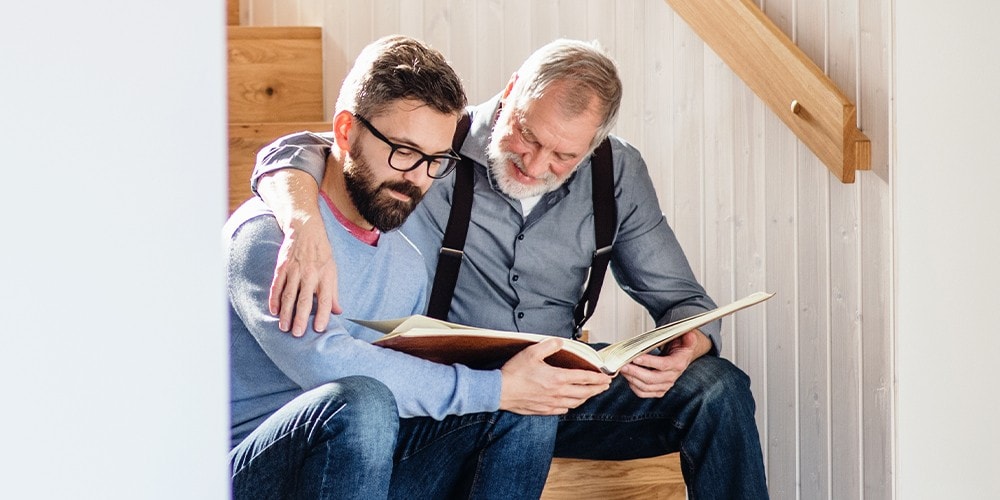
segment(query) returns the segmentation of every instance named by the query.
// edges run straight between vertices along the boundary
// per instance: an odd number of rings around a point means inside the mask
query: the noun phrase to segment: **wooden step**
[[[227,0],[227,25],[234,26],[240,24],[240,0]]]
[[[582,498],[590,498],[606,500],[682,500],[686,498],[686,488],[684,483],[679,462],[679,454],[674,453],[664,456],[642,459],[620,461],[590,460],[558,458],[553,459],[549,475],[541,499],[546,500],[578,500]]]
[[[284,135],[307,130],[315,132],[326,132],[332,130],[332,122],[315,122],[271,123],[230,123],[229,128],[229,209],[230,213],[252,195],[250,188],[250,177],[256,161],[257,152],[263,147]]]
[[[228,99],[230,123],[291,122],[316,122],[324,119],[322,74],[322,48],[321,27],[264,27],[228,26]]]

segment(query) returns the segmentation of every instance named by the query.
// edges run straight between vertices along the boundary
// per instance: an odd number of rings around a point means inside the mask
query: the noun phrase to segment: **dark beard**
[[[349,196],[362,217],[382,232],[388,232],[401,226],[423,197],[421,190],[405,180],[385,181],[376,186],[370,167],[361,154],[360,148],[352,148],[349,168],[345,168],[344,173],[345,183]],[[409,201],[405,202],[392,197],[384,191],[388,188],[410,197]]]

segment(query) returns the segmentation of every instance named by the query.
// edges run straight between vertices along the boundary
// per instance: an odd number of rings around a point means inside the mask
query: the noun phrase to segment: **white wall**
[[[161,10],[159,1],[86,1],[6,2],[0,15],[0,149],[3,158],[0,210],[5,216],[0,297],[4,317],[0,327],[0,430],[0,498],[88,499],[227,498],[226,454],[228,442],[226,332],[218,231],[225,217],[225,49],[223,8],[219,2],[180,0]]]
[[[1000,498],[1000,482],[995,475],[1000,468],[1000,419],[998,307],[1000,303],[1000,195],[1000,51],[995,29],[1000,23],[1000,4],[987,1],[964,1],[933,6],[896,1],[897,57],[896,227],[897,233],[898,498],[929,498]]]

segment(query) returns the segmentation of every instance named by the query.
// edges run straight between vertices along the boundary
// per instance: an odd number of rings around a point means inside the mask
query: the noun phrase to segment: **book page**
[[[440,320],[421,315],[414,315],[406,317],[382,320],[365,320],[349,318],[350,321],[355,323],[385,334],[408,331],[414,329],[428,329],[445,330],[458,329],[467,330],[476,328]]]
[[[680,335],[740,310],[773,297],[774,293],[757,292],[727,305],[656,328],[633,337],[610,345],[601,350],[599,354],[603,357],[607,368],[616,371],[633,359]]]

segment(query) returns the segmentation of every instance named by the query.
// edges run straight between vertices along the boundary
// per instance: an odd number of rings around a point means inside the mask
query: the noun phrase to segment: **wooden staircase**
[[[324,121],[324,106],[322,77],[323,71],[321,27],[261,27],[239,26],[238,0],[228,0],[228,109],[229,133],[229,213],[252,195],[249,186],[249,181],[257,153],[262,147],[283,135],[304,130],[319,131],[331,130],[332,124]]]
[[[321,27],[260,27],[240,26],[239,0],[227,0],[228,21],[229,213],[251,196],[249,181],[258,150],[281,136],[303,130],[329,131],[333,124],[324,120],[322,41]],[[647,499],[684,499],[686,494],[677,453],[661,457],[626,461],[554,459],[542,498],[546,500],[577,500],[581,498],[598,498],[608,500]]]

